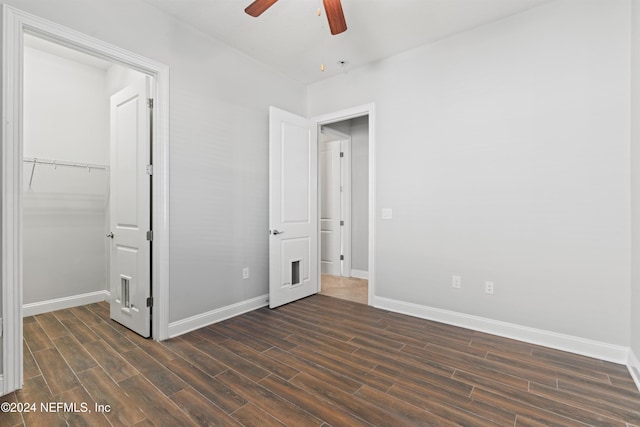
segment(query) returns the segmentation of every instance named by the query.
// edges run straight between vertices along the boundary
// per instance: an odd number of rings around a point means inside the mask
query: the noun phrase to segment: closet
[[[23,171],[23,215],[22,219],[23,257],[23,311],[25,316],[109,299],[109,242],[107,238],[109,219],[109,167],[110,97],[142,74],[108,62],[25,34],[24,71]]]

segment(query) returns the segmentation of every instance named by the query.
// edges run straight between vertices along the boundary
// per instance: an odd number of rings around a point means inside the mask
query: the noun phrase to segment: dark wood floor
[[[640,394],[623,366],[393,313],[329,297],[318,295],[272,310],[264,308],[161,343],[142,339],[108,319],[108,305],[101,303],[26,318],[24,323],[25,349],[25,388],[1,399],[8,402],[37,403],[37,412],[0,414],[0,426],[114,425],[163,426],[212,425],[235,426],[402,426],[406,425],[521,426],[619,426],[640,425]],[[76,403],[78,412],[43,413],[39,405],[44,402]],[[95,412],[95,404],[110,405],[110,412]],[[91,413],[83,413],[83,402]]]

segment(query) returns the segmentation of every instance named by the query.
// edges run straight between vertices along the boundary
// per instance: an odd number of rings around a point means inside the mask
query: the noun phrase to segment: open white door
[[[309,120],[270,106],[270,138],[269,145],[270,155],[269,220],[270,224],[269,267],[269,307],[273,308],[313,294],[318,292],[318,192],[317,177],[318,159],[316,126]]]
[[[112,238],[110,256],[110,289],[111,293],[110,312],[111,318],[129,328],[144,337],[150,337],[151,308],[147,305],[150,300],[150,244],[147,233],[150,229],[150,192],[151,178],[146,169],[150,162],[150,134],[149,77],[138,81],[112,96],[111,101],[110,226],[111,231],[107,236]]]

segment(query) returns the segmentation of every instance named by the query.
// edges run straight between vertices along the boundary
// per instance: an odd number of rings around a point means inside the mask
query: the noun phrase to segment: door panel
[[[309,131],[307,127],[299,124],[282,121],[281,126],[281,132],[280,149],[282,161],[280,166],[282,178],[281,185],[282,191],[281,195],[282,201],[281,220],[282,224],[309,223],[309,199],[311,190],[310,185],[310,166],[308,162],[310,154]]]
[[[115,181],[114,191],[117,196],[115,218],[117,226],[124,227],[138,227],[137,203],[138,175],[137,177],[138,154],[137,139],[139,135],[138,111],[140,107],[140,102],[138,94],[123,94],[124,99],[117,101],[115,108],[115,137],[112,141],[115,145],[115,163],[118,169],[113,169]]]
[[[309,120],[275,108],[270,107],[270,206],[269,210],[270,224],[270,244],[269,257],[270,275],[269,279],[270,287],[269,304],[273,308],[318,292],[318,255],[317,154],[317,131]]]
[[[147,232],[150,228],[150,177],[147,173],[147,166],[150,162],[150,112],[146,102],[149,97],[149,83],[147,77],[129,86],[111,97],[111,125],[110,224],[111,236],[110,271],[111,293],[110,310],[111,318],[146,338],[151,335],[151,308],[147,306],[147,300],[150,296],[150,243],[147,239]]]
[[[340,190],[341,182],[340,151],[340,140],[322,143],[320,147],[321,207],[321,273],[341,276],[341,232],[340,228],[341,210],[341,194]]]

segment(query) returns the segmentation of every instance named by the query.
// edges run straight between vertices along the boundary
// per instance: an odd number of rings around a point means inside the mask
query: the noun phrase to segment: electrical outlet
[[[494,282],[488,281],[486,281],[485,284],[485,293],[492,295],[494,294]]]
[[[462,288],[461,287],[461,277],[459,276],[454,276],[456,275],[452,276],[452,287],[458,289]]]
[[[249,269],[250,268],[246,267],[242,269],[242,278],[244,279],[248,279],[249,277]]]

